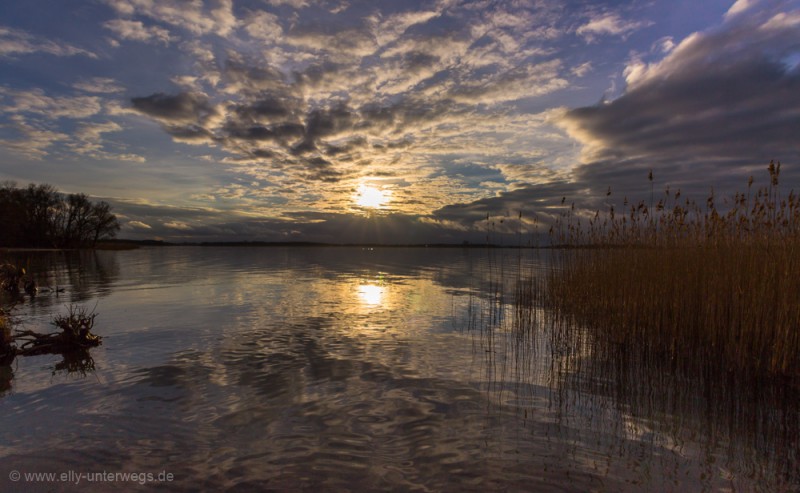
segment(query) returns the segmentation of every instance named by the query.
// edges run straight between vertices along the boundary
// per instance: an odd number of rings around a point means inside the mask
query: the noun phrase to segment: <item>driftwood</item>
[[[0,339],[0,362],[13,359],[16,355],[25,356],[47,354],[62,354],[79,351],[83,351],[101,344],[101,337],[91,333],[97,314],[80,307],[72,305],[66,315],[59,315],[54,317],[52,324],[62,330],[59,332],[43,334],[28,330],[18,331],[12,335],[6,326]]]

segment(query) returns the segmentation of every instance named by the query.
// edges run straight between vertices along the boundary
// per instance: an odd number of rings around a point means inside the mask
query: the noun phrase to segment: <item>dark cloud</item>
[[[404,54],[402,57],[402,65],[405,70],[411,73],[417,74],[429,68],[437,65],[441,61],[440,57],[429,53],[414,51]]]
[[[230,213],[202,209],[158,206],[110,200],[115,211],[124,215],[121,238],[140,239],[158,238],[174,242],[189,241],[193,242],[210,241],[307,241],[337,243],[371,243],[404,244],[445,242],[460,243],[466,240],[476,243],[486,240],[484,232],[477,230],[470,231],[458,228],[451,228],[435,221],[428,221],[416,215],[394,214],[366,216],[308,211],[287,213],[281,219],[253,219]],[[513,243],[513,238],[509,237],[508,242]]]
[[[247,59],[237,53],[229,52],[222,74],[230,90],[235,90],[240,93],[244,92],[257,95],[272,91],[277,92],[282,97],[291,95],[286,93],[290,88],[283,73],[275,67]]]
[[[272,121],[290,116],[293,112],[292,101],[284,97],[266,93],[245,104],[235,105],[234,110],[241,120],[249,120],[255,122]]]
[[[787,56],[800,54],[800,24],[769,27],[767,18],[747,18],[705,34],[696,34],[684,41],[663,61],[648,66],[641,63],[629,66],[629,88],[625,94],[610,102],[568,111],[562,121],[568,131],[587,146],[587,160],[575,173],[576,180],[592,185],[599,191],[615,185],[632,193],[648,189],[647,170],[652,168],[661,182],[689,186],[693,183],[697,189],[742,187],[749,175],[764,176],[756,171],[774,158],[790,165],[788,178],[795,183],[800,174],[800,148],[796,142],[800,131],[800,68],[786,63]]]
[[[569,180],[555,180],[545,184],[529,185],[472,202],[445,206],[433,212],[430,218],[443,224],[511,233],[518,227],[517,214],[534,215],[544,225],[550,224],[575,202],[576,214],[585,216],[596,210],[606,210],[609,204],[621,205],[624,196],[635,202],[650,197],[649,170],[654,169],[657,193],[668,183],[700,198],[713,187],[721,194],[746,188],[747,178],[755,174],[756,183],[766,181],[766,165],[773,157],[793,166],[783,166],[783,184],[797,184],[800,174],[800,148],[796,143],[800,132],[800,68],[785,61],[800,52],[800,27],[788,24],[766,30],[767,19],[749,18],[708,33],[693,35],[660,63],[637,67],[642,72],[637,76],[629,66],[629,88],[623,95],[613,101],[566,111],[561,122],[572,135],[585,145],[585,162],[575,169]],[[613,196],[605,197],[610,186]]]
[[[144,97],[135,97],[130,100],[134,109],[167,124],[196,124],[217,113],[215,109],[210,105],[207,97],[199,93],[180,93],[176,95],[168,95],[161,92]]]
[[[357,117],[345,104],[340,104],[330,108],[316,109],[311,111],[306,120],[306,138],[310,140],[315,141],[321,138],[346,132],[352,128]]]
[[[784,187],[795,187],[800,180],[800,67],[796,62],[800,54],[800,24],[776,21],[772,11],[761,15],[741,18],[706,33],[692,35],[662,61],[650,64],[632,62],[627,71],[629,85],[625,93],[613,101],[566,111],[560,122],[571,135],[584,144],[584,162],[574,169],[569,180],[557,179],[545,184],[528,185],[469,203],[449,205],[433,212],[433,220],[475,228],[487,227],[486,218],[510,217],[512,221],[494,221],[494,228],[510,233],[517,224],[512,220],[518,212],[534,213],[543,224],[551,223],[574,202],[577,215],[588,215],[597,210],[607,210],[609,203],[619,207],[626,197],[632,202],[650,198],[651,184],[647,176],[652,169],[654,173],[654,193],[659,196],[663,187],[681,188],[684,196],[703,201],[712,186],[720,197],[746,189],[748,176],[754,175],[757,185],[767,183],[766,166],[772,158],[784,163],[781,177]],[[610,186],[613,195],[606,197]]]
[[[367,139],[362,136],[356,136],[342,145],[334,145],[326,144],[324,147],[324,151],[326,155],[335,156],[339,156],[350,153],[367,145]]]
[[[468,203],[448,205],[433,212],[430,217],[446,224],[456,224],[473,230],[477,229],[485,231],[493,223],[496,232],[511,234],[517,232],[519,213],[525,219],[524,224],[531,224],[534,217],[546,228],[579,197],[585,197],[585,191],[579,183],[564,181],[554,181],[546,184],[528,185],[511,191],[501,192],[498,196],[485,198]],[[583,201],[582,207],[591,205]],[[500,219],[505,219],[501,224]]]
[[[505,109],[487,109],[498,102],[507,102],[540,91],[548,92],[558,87],[544,80],[557,72],[558,62],[535,63],[525,45],[538,42],[523,33],[533,19],[511,15],[512,11],[523,13],[530,9],[523,4],[497,10],[496,15],[482,16],[458,3],[450,5],[378,5],[368,2],[352,2],[336,16],[320,11],[316,3],[277,24],[274,8],[249,17],[252,21],[274,23],[259,31],[251,22],[244,29],[251,37],[264,42],[263,47],[239,46],[232,37],[226,45],[199,38],[180,46],[198,59],[191,74],[172,78],[195,91],[171,95],[160,93],[132,99],[133,109],[160,122],[176,141],[196,144],[205,142],[228,153],[224,162],[238,163],[245,174],[277,169],[287,180],[332,182],[348,178],[383,176],[397,172],[400,163],[405,171],[425,176],[425,162],[436,168],[447,146],[468,155],[476,151],[444,140],[453,135],[466,135],[485,122],[507,117]],[[496,61],[486,64],[478,63],[483,50],[490,50]],[[483,139],[501,139],[485,130]],[[494,146],[476,140],[473,148]]]
[[[225,132],[229,138],[245,141],[272,141],[286,145],[290,142],[305,136],[305,128],[302,124],[287,123],[283,123],[267,126],[256,125],[248,126],[240,126],[235,122],[229,122],[225,128]]]
[[[553,99],[554,93],[568,86],[567,77],[576,70],[555,43],[565,30],[600,41],[612,37],[622,39],[650,23],[602,7],[568,29],[555,28],[568,20],[552,12],[544,22],[520,3],[487,2],[484,8],[455,4],[446,12],[378,12],[366,18],[349,7],[352,17],[323,22],[306,12],[280,25],[284,37],[272,39],[268,52],[227,51],[227,60],[210,62],[202,79],[214,102],[200,92],[133,98],[134,109],[159,121],[176,141],[213,143],[231,156],[225,158],[253,176],[273,174],[282,185],[295,183],[299,191],[285,210],[309,207],[347,208],[346,189],[357,179],[407,175],[415,183],[403,187],[388,179],[394,210],[425,210],[442,204],[464,201],[434,210],[425,220],[395,218],[380,221],[421,231],[472,234],[486,226],[486,217],[514,217],[520,210],[549,222],[574,201],[580,214],[605,207],[608,187],[614,190],[613,200],[649,198],[648,171],[654,169],[657,187],[668,184],[707,193],[708,187],[737,188],[773,158],[783,160],[787,182],[800,177],[800,68],[800,28],[796,14],[765,6],[728,19],[710,31],[692,34],[676,45],[661,43],[659,50],[631,51],[624,77],[627,85],[622,95],[594,106],[547,111],[548,105],[571,103],[580,88]],[[584,148],[579,162],[574,142],[552,125],[554,121]],[[597,51],[593,47],[580,57],[582,72]],[[320,223],[345,226],[341,219],[326,216]],[[323,238],[323,225],[301,229]],[[509,231],[523,225],[508,219],[502,228]],[[602,90],[598,91],[581,101],[597,100]],[[266,223],[247,223],[255,229]],[[599,72],[603,63],[591,64]]]
[[[198,125],[165,125],[164,127],[165,131],[171,135],[175,141],[190,143],[213,142],[215,138],[211,132],[204,128]]]

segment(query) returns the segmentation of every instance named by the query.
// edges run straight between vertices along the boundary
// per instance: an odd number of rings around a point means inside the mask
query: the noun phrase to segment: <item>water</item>
[[[104,343],[76,361],[56,355],[18,357],[10,367],[0,368],[0,490],[51,491],[163,489],[167,491],[368,490],[465,491],[480,490],[588,491],[691,490],[797,490],[798,428],[796,395],[779,386],[757,398],[684,378],[611,368],[588,348],[561,344],[540,308],[519,312],[513,305],[518,282],[540,275],[546,261],[532,252],[458,249],[264,248],[168,247],[116,252],[17,252],[10,260],[27,264],[42,286],[63,287],[64,293],[44,293],[19,303],[13,313],[23,328],[49,332],[51,317],[73,303],[97,310],[95,330]],[[67,474],[65,481],[7,480],[10,471]],[[156,481],[96,475],[102,473],[150,473]]]

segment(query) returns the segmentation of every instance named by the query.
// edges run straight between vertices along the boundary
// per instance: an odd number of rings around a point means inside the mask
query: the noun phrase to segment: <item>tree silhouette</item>
[[[13,247],[53,247],[76,248],[95,246],[98,240],[114,237],[120,228],[117,218],[111,211],[111,206],[106,202],[92,203],[85,194],[70,194],[65,197],[52,186],[31,184],[26,188],[20,189],[12,182],[0,183],[0,246]]]

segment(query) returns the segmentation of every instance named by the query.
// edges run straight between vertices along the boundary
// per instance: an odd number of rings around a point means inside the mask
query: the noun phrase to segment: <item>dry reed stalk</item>
[[[800,377],[800,276],[800,201],[793,192],[784,198],[778,189],[780,164],[769,163],[770,184],[753,192],[751,179],[746,193],[740,193],[727,200],[727,210],[719,209],[713,190],[703,207],[668,190],[656,205],[632,204],[625,214],[617,214],[612,206],[606,214],[597,214],[586,227],[573,217],[572,208],[565,213],[555,233],[555,242],[570,247],[560,251],[549,276],[548,302],[559,318],[588,328],[595,339],[614,346],[648,349],[673,360],[710,360],[727,370]]]

